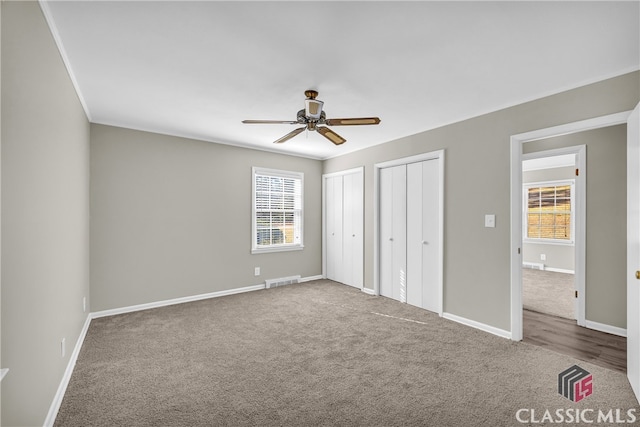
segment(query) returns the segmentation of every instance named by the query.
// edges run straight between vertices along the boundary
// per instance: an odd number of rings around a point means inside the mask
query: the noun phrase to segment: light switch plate
[[[488,228],[495,228],[496,224],[496,219],[494,214],[489,214],[485,215],[485,227]]]

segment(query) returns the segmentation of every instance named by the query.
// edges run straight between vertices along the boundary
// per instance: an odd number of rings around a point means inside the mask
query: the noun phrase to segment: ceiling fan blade
[[[336,145],[340,145],[347,141],[345,139],[330,129],[326,127],[316,127],[317,131]]]
[[[304,131],[307,128],[305,127],[300,128],[296,129],[277,140],[273,142],[276,143],[283,143]]]
[[[297,124],[300,122],[296,121],[287,121],[267,120],[243,120],[242,123],[247,124]]]
[[[364,118],[348,118],[328,119],[324,122],[328,125],[333,126],[358,125],[376,125],[380,123],[380,119],[377,117],[366,117]]]

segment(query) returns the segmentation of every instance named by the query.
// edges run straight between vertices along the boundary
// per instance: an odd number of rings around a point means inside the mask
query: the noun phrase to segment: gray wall
[[[384,144],[323,162],[99,125],[89,126],[37,2],[2,2],[1,27],[1,218],[0,361],[12,371],[1,383],[3,425],[42,425],[87,314],[82,311],[82,298],[92,296],[91,311],[101,310],[257,284],[268,278],[299,274],[307,276],[321,274],[321,174],[365,165],[365,286],[373,287],[373,163],[440,149],[446,149],[445,204],[445,311],[503,329],[509,330],[509,135],[630,109],[640,100],[640,73],[634,73]],[[305,171],[305,251],[250,255],[251,165]],[[588,259],[587,319],[623,327],[624,310],[618,310],[619,298],[604,295],[614,292],[611,287],[593,287],[594,283],[618,283],[612,276],[602,277]],[[619,236],[600,257],[616,262]],[[483,215],[497,213],[497,229],[483,228]],[[588,222],[609,221],[609,211],[591,214]],[[589,184],[594,192],[607,187],[590,173]],[[67,341],[66,357],[59,356],[62,337]],[[253,277],[253,267],[262,267],[262,277]],[[603,236],[588,234],[587,245]],[[616,200],[593,201],[619,206]],[[89,229],[89,211],[94,215]],[[89,251],[91,245],[91,278]]]
[[[547,244],[538,242],[532,243],[523,242],[522,257],[523,262],[542,263],[548,269],[557,269],[574,271],[575,265],[575,245],[553,244]],[[523,184],[559,180],[569,180],[575,178],[575,167],[562,167],[539,170],[527,171],[523,172]],[[542,261],[540,257],[541,253],[546,256],[546,260]]]
[[[324,163],[324,172],[328,173],[360,166],[365,167],[365,287],[373,288],[373,167],[374,163],[441,149],[446,151],[445,173],[444,286],[444,311],[505,330],[510,329],[510,135],[633,109],[640,99],[640,72],[629,74],[551,96],[440,128],[393,141],[354,153],[328,160]],[[496,213],[496,228],[484,228],[484,214]]]
[[[587,145],[587,157],[586,255],[586,320],[597,322],[626,329],[626,135],[626,125],[619,125],[525,144],[523,149],[527,153],[555,148],[582,145]]]
[[[42,426],[88,313],[83,313],[82,298],[89,295],[89,125],[39,6],[38,2],[2,2],[2,80],[1,111],[2,133],[1,194],[2,218],[1,313],[2,365],[11,370],[2,382],[2,424],[9,426]],[[66,338],[66,356],[61,358],[61,341]]]
[[[304,277],[322,274],[321,259],[321,181],[322,165],[320,161],[101,125],[91,124],[91,282],[92,312],[254,285],[269,279],[299,274]],[[304,172],[304,250],[251,255],[251,190],[252,166]],[[261,277],[254,277],[254,267],[261,267]]]

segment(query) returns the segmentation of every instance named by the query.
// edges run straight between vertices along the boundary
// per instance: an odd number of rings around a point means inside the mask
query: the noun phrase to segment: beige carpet
[[[523,280],[523,307],[530,310],[553,315],[569,319],[575,319],[574,308],[574,275],[570,274],[523,268],[522,272]]]
[[[56,426],[493,426],[519,426],[514,414],[521,408],[533,408],[540,418],[546,409],[626,409],[639,408],[623,374],[523,343],[518,343],[449,321],[429,312],[382,297],[369,296],[353,288],[327,281],[316,281],[93,320],[56,420]],[[557,393],[557,374],[576,363],[594,375],[594,394],[575,404]]]

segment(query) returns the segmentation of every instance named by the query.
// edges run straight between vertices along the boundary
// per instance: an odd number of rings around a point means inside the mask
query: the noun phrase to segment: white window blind
[[[253,167],[253,212],[252,253],[302,249],[303,245],[303,173],[260,168]]]

